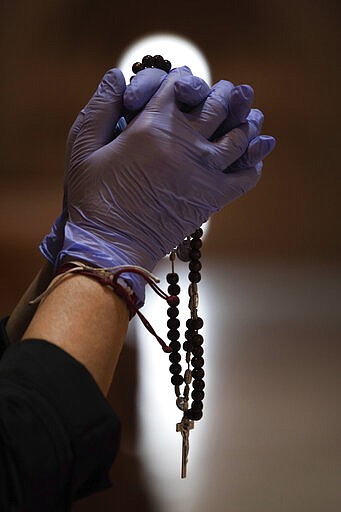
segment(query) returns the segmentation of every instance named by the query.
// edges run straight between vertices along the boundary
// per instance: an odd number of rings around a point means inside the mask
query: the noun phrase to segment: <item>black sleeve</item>
[[[6,329],[6,326],[8,318],[7,316],[0,321],[0,360],[5,350],[10,344]]]
[[[120,428],[119,421],[87,369],[63,350],[45,340],[27,340],[12,345],[5,350],[0,361],[0,511],[5,512],[66,512],[73,501],[111,486],[108,473],[118,449]]]

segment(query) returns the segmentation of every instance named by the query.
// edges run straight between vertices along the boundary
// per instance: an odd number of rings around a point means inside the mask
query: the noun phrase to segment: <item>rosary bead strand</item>
[[[200,228],[182,242],[175,251],[170,254],[171,272],[167,274],[168,291],[169,295],[167,298],[168,306],[167,314],[168,318],[167,325],[169,330],[167,336],[170,341],[169,347],[172,351],[169,356],[171,381],[174,386],[177,406],[183,413],[183,418],[176,426],[176,430],[182,434],[182,462],[181,477],[186,478],[189,447],[189,431],[194,428],[194,421],[200,420],[203,415],[203,404],[205,383],[203,379],[205,374],[203,367],[204,363],[203,337],[198,332],[203,326],[203,320],[198,315],[198,304],[199,300],[198,285],[201,279],[200,273],[202,266],[200,261],[202,244],[201,238],[204,232]],[[186,369],[182,376],[180,334],[179,329],[180,325],[178,308],[180,301],[179,296],[180,292],[179,277],[173,267],[177,255],[180,260],[189,262],[189,272],[188,277],[190,284],[188,289],[190,316],[186,323],[185,340],[182,345],[185,355]],[[157,68],[169,73],[172,64],[160,55],[145,55],[141,61],[133,64],[132,70],[135,74],[147,68]],[[181,394],[180,387],[185,384],[183,394]],[[189,408],[190,397],[193,400]]]
[[[190,317],[186,322],[185,340],[182,345],[185,355],[187,367],[182,377],[180,363],[181,359],[178,327],[181,322],[177,321],[178,307],[170,307],[167,312],[169,319],[167,323],[169,329],[168,337],[172,338],[176,332],[177,340],[169,344],[175,353],[168,356],[171,362],[170,371],[172,375],[171,382],[175,386],[176,402],[177,406],[183,413],[183,418],[176,428],[182,435],[183,442],[182,449],[182,464],[181,477],[186,478],[189,447],[189,431],[194,428],[194,421],[200,420],[203,415],[203,404],[205,383],[203,379],[205,374],[203,369],[204,363],[203,337],[198,332],[203,326],[203,320],[198,315],[198,305],[199,301],[198,284],[201,279],[201,264],[200,260],[202,243],[201,238],[203,231],[199,228],[177,248],[176,253],[173,251],[170,256],[171,264],[171,273],[167,274],[168,293],[177,295],[181,292],[178,284],[179,278],[174,269],[176,254],[182,261],[189,261],[189,272],[188,277],[190,284],[188,289]],[[185,383],[182,395],[179,387]],[[193,400],[189,408],[190,397]],[[172,343],[175,343],[174,350]]]

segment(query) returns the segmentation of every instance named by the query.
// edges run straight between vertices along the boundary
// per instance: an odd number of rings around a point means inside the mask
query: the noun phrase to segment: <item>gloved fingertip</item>
[[[186,89],[190,88],[193,90],[199,90],[202,86],[203,80],[202,80],[198,77],[192,75],[188,75],[176,81],[174,85],[175,89],[179,90],[182,89]]]
[[[200,78],[192,75],[189,75],[182,78],[174,83],[174,90],[176,99],[180,102],[185,104],[189,106],[195,106],[202,102],[202,101],[206,99],[210,91],[210,89],[206,82]]]
[[[123,100],[125,108],[132,111],[139,110],[148,102],[167,75],[165,71],[155,68],[146,68],[135,75],[130,83],[127,87],[124,94]]]
[[[244,85],[239,85],[233,88],[231,92],[229,103],[229,112],[236,124],[246,122],[251,110],[252,100],[253,102],[254,93],[252,87],[248,85],[242,84]]]
[[[260,137],[262,141],[268,145],[268,147],[274,148],[277,142],[277,140],[272,136],[265,135],[261,135]]]
[[[252,162],[257,162],[263,160],[266,156],[270,154],[276,145],[276,141],[273,137],[265,135],[261,135],[252,140],[249,145],[248,153],[250,158]]]
[[[276,140],[274,137],[265,135],[261,135],[260,137],[263,148],[264,148],[265,154],[264,156],[266,156],[271,152],[272,152],[276,145]]]
[[[187,65],[176,68],[173,68],[170,72],[169,74],[173,74],[177,72],[183,73],[182,72],[188,73],[192,75],[192,73],[191,69],[187,66],[185,66]]]
[[[257,123],[259,124],[263,123],[264,119],[264,115],[262,111],[254,108],[253,110],[252,108],[247,118],[248,121],[252,121]]]
[[[253,100],[254,95],[254,91],[252,87],[250,85],[246,84],[243,84],[236,87],[240,93],[244,100],[248,101]]]
[[[107,71],[103,77],[101,82],[96,92],[96,96],[99,96],[106,99],[110,99],[114,95],[122,95],[126,87],[125,79],[121,70],[117,68],[112,68]]]

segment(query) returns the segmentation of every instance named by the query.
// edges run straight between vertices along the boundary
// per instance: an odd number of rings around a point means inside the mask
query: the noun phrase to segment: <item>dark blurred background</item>
[[[133,343],[125,349],[110,400],[123,419],[124,435],[122,451],[113,469],[114,489],[78,504],[74,510],[139,510],[163,512],[203,511],[261,512],[335,512],[340,509],[340,419],[338,415],[340,380],[340,281],[339,148],[340,2],[330,0],[214,2],[193,1],[151,2],[70,0],[0,1],[1,70],[0,91],[1,127],[0,252],[0,314],[8,314],[42,263],[36,246],[59,212],[62,192],[64,149],[67,132],[75,117],[92,94],[105,71],[117,63],[124,49],[139,38],[156,32],[171,32],[191,40],[205,55],[211,68],[213,82],[223,78],[238,83],[250,83],[255,89],[255,105],[265,113],[264,133],[276,136],[279,145],[265,163],[263,177],[256,189],[214,217],[206,244],[204,279],[216,285],[213,293],[214,313],[208,315],[209,330],[217,340],[217,377],[210,396],[216,401],[215,421],[207,419],[206,459],[200,463],[200,486],[190,482],[192,491],[183,502],[183,486],[170,499],[171,491],[161,486],[163,468],[149,480],[137,448],[128,456],[123,447],[136,445],[140,418],[134,411],[138,352]],[[131,392],[131,408],[120,402],[121,379]],[[227,303],[234,314],[229,324],[226,315]],[[232,407],[236,423],[228,424]]]

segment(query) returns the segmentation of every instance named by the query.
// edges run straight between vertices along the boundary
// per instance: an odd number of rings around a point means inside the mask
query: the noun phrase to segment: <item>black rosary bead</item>
[[[171,377],[171,381],[174,386],[179,386],[183,384],[184,380],[182,375],[176,374]]]
[[[185,341],[183,344],[183,349],[187,352],[191,352],[193,348],[193,344],[189,341]]]
[[[152,55],[145,55],[142,60],[142,62],[137,62],[133,64],[132,69],[133,73],[137,73],[146,68],[153,68],[151,67],[157,68],[163,70],[168,74],[172,66],[170,61],[165,59],[160,55],[150,56]]]
[[[186,340],[192,340],[195,334],[196,333],[192,330],[186,330],[185,332],[185,336]]]
[[[201,368],[194,368],[192,371],[192,377],[195,379],[202,379],[204,377],[205,373],[203,369]]]
[[[198,272],[201,270],[202,266],[199,260],[193,260],[195,261],[190,261],[189,266],[189,270]]]
[[[202,246],[202,242],[200,238],[193,238],[190,243],[191,249],[197,249],[197,250],[201,248]]]
[[[181,356],[179,352],[175,352],[174,350],[169,356],[169,361],[172,363],[179,363],[180,359],[181,361]]]
[[[142,64],[143,64],[145,68],[150,68],[154,66],[155,66],[155,61],[154,57],[150,55],[145,55],[142,60]]]
[[[182,369],[180,364],[176,363],[172,363],[169,368],[170,373],[173,374],[180,374],[181,370]]]
[[[188,409],[190,410],[186,411],[185,416],[190,419],[196,421],[200,420],[202,418],[203,414],[202,410],[194,411],[192,409]]]
[[[142,63],[140,62],[135,62],[132,67],[132,70],[134,74],[136,74],[144,69],[144,67]]]
[[[154,67],[161,69],[163,69],[164,65],[164,58],[160,55],[155,55],[153,59],[154,59]]]
[[[199,318],[193,319],[193,325],[195,330],[198,330],[202,328],[203,327],[203,323],[204,323],[202,318],[198,317]]]
[[[198,390],[202,391],[205,387],[205,382],[203,380],[199,379],[194,379],[192,385],[194,389],[194,390]]]
[[[199,317],[195,319],[189,319],[186,321],[186,325],[189,330],[193,330],[195,331],[201,329],[203,326],[203,322],[202,318]]]
[[[170,330],[175,330],[179,328],[180,327],[180,323],[179,319],[175,318],[171,318],[167,321],[167,325]]]
[[[169,330],[167,334],[168,339],[172,341],[177,341],[179,339],[180,335],[179,331],[175,329],[171,329],[173,330]]]
[[[179,314],[179,309],[176,307],[169,307],[167,310],[167,314],[169,318],[174,318],[178,316]]]
[[[194,238],[201,238],[203,236],[203,232],[202,228],[198,228],[194,233],[192,233],[191,237]]]
[[[191,361],[193,368],[202,368],[204,364],[204,359],[201,357],[193,357]]]
[[[191,408],[194,411],[201,411],[203,408],[203,402],[200,400],[193,400]]]
[[[191,396],[195,401],[199,401],[203,400],[204,396],[205,396],[205,392],[201,390],[193,390],[191,394]]]
[[[179,277],[177,273],[168,273],[166,277],[167,282],[170,284],[177,284],[179,280]]]
[[[176,296],[180,293],[180,289],[179,285],[175,284],[170,284],[168,287],[168,293],[172,296]]]
[[[172,66],[170,61],[165,59],[163,65],[164,66],[160,69],[163,69],[167,74],[171,70],[171,66]]]
[[[193,341],[192,343],[193,347],[192,352],[194,357],[201,357],[203,355],[204,351],[202,346],[194,346]]]
[[[194,330],[193,323],[193,319],[188,319],[186,322],[186,326],[188,329],[193,331]]]
[[[203,416],[202,410],[197,411],[193,411],[193,409],[190,409],[186,414],[187,418],[188,418],[191,420],[197,421],[201,419]]]
[[[191,249],[189,255],[191,260],[199,260],[201,257],[201,251],[198,249]]]
[[[201,346],[203,343],[203,337],[199,334],[195,334],[191,340],[194,346]]]
[[[180,350],[181,346],[180,342],[179,342],[176,340],[172,340],[169,345],[173,352],[178,352]]]
[[[188,275],[189,281],[193,283],[197,283],[200,282],[201,278],[201,276],[200,272],[194,271],[190,271]]]

